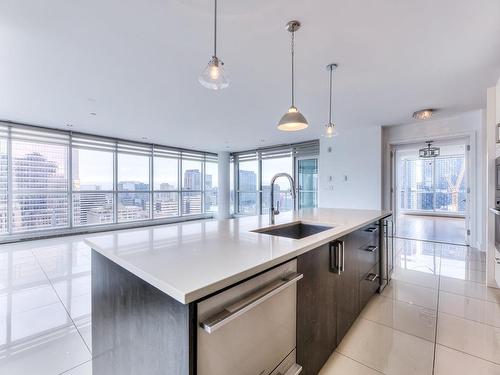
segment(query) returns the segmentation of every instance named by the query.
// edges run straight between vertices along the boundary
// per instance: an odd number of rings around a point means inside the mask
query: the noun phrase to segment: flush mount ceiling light
[[[332,104],[333,100],[332,96],[333,86],[333,72],[338,66],[337,64],[333,63],[328,65],[327,66],[327,71],[328,69],[330,75],[329,106],[329,120],[327,124],[325,126],[325,137],[330,138],[334,137],[334,136],[338,135],[338,133],[332,120]]]
[[[432,158],[436,157],[440,155],[440,148],[438,147],[433,147],[432,145],[433,141],[426,141],[427,147],[425,147],[419,150],[419,157],[424,158]]]
[[[420,110],[413,113],[412,117],[416,120],[428,120],[432,117],[434,110],[432,109],[422,109],[424,110]]]
[[[222,60],[217,57],[217,0],[214,0],[214,50],[213,55],[205,69],[199,77],[199,81],[201,85],[209,89],[216,90],[227,88],[229,85],[230,81],[228,77],[223,68],[224,64]]]
[[[291,105],[287,112],[283,115],[278,124],[278,129],[284,131],[297,131],[302,130],[308,127],[307,121],[305,118],[298,110],[295,106],[294,87],[294,44],[295,32],[299,29],[301,25],[299,21],[294,20],[287,23],[286,27],[287,31],[291,33]]]

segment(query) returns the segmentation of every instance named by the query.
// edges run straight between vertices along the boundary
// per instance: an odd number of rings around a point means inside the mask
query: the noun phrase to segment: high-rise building
[[[59,227],[68,225],[68,210],[67,177],[63,174],[58,172],[60,167],[57,162],[49,160],[44,156],[37,152],[32,152],[20,157],[16,157],[12,159],[13,182],[13,204],[12,211],[13,218],[12,223],[13,227],[13,231],[23,230],[31,228],[36,229],[40,229],[50,227]]]
[[[254,171],[240,170],[239,173],[239,190],[242,191],[254,191],[256,190],[257,182],[257,176],[255,172]]]
[[[191,170],[186,170],[184,173],[184,189],[189,190],[201,190],[201,174],[200,170],[196,169],[189,169]]]

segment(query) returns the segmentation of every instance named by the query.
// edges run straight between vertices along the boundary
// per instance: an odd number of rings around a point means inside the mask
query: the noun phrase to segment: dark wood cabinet
[[[297,271],[305,276],[297,285],[297,362],[303,367],[302,375],[312,375],[317,374],[336,347],[337,337],[337,301],[335,297],[336,284],[337,280],[336,275],[330,271],[330,244],[326,244],[299,257],[297,264]]]
[[[341,239],[342,245],[342,261],[343,265],[340,274],[337,274],[335,299],[337,304],[337,343],[338,345],[356,319],[359,314],[359,286],[358,263],[358,255],[359,239],[356,232],[355,232]]]
[[[298,257],[297,270],[305,276],[298,284],[297,295],[297,361],[303,368],[302,375],[313,375],[317,374],[355,321],[363,307],[378,289],[378,279],[373,279],[373,275],[378,273],[380,227],[376,222],[330,243],[308,252]]]

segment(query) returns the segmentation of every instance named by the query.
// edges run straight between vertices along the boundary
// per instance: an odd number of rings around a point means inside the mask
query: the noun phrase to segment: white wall
[[[320,143],[319,176],[319,207],[371,209],[381,209],[381,127],[370,127],[360,129],[339,129],[339,135],[333,138],[321,138]]]
[[[382,132],[383,178],[383,208],[390,208],[390,153],[391,145],[403,144],[414,142],[422,142],[428,139],[434,140],[458,137],[470,137],[471,147],[469,158],[470,164],[469,173],[471,192],[471,200],[470,204],[471,214],[471,245],[484,250],[486,234],[485,227],[486,213],[484,207],[486,179],[485,166],[486,161],[485,138],[485,114],[483,110],[477,110],[464,113],[456,116],[423,122],[416,122],[404,125],[384,127]]]

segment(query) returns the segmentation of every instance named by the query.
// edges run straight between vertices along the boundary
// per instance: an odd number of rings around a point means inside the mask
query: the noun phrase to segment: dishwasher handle
[[[265,286],[246,297],[226,307],[225,309],[204,321],[200,323],[200,327],[204,329],[209,334],[213,332],[227,324],[231,321],[242,315],[260,304],[303,278],[303,274],[299,273],[292,273]]]

